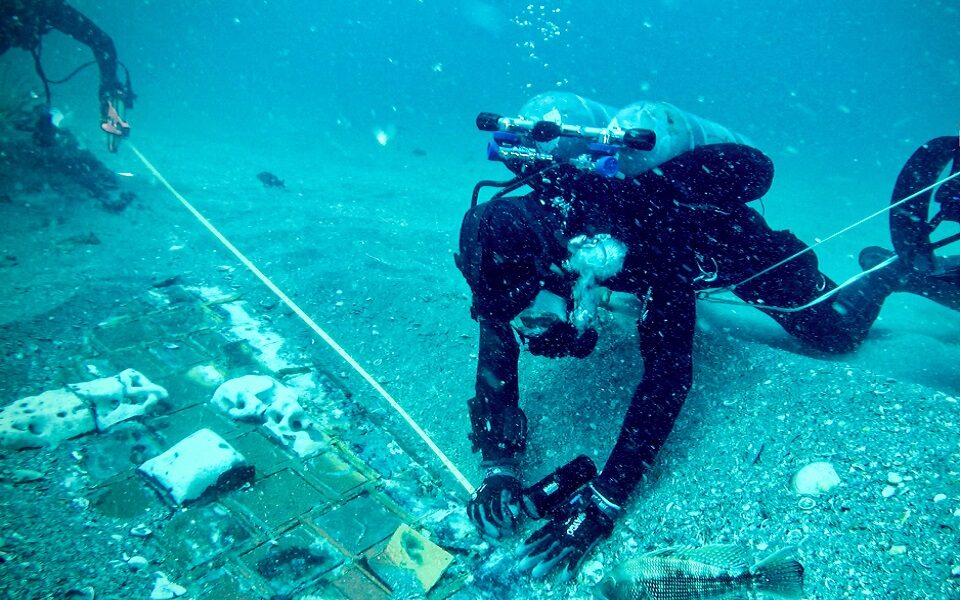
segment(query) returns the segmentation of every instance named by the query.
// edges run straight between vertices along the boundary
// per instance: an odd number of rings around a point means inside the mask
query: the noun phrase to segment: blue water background
[[[918,145],[935,136],[960,134],[960,62],[955,44],[960,32],[960,9],[952,2],[815,2],[758,0],[622,2],[427,0],[311,2],[305,0],[77,2],[77,6],[112,35],[140,96],[130,116],[134,142],[181,184],[189,182],[226,189],[264,169],[317,188],[342,174],[362,178],[384,195],[401,188],[410,202],[432,190],[450,202],[425,201],[421,216],[445,230],[455,231],[473,181],[509,175],[501,166],[484,161],[485,135],[475,130],[474,117],[483,110],[513,115],[528,97],[545,90],[566,89],[617,107],[641,99],[664,100],[744,134],[774,159],[778,173],[763,208],[773,227],[793,229],[808,244],[886,205],[900,166]],[[96,76],[92,69],[54,90],[54,103],[71,115],[70,128],[91,147],[103,146],[96,124]],[[856,253],[867,244],[890,245],[885,218],[881,216],[819,252],[824,269],[837,279],[857,272]],[[44,62],[50,75],[57,78],[89,58],[89,51],[56,32],[45,39]],[[133,170],[139,166],[125,153],[104,159],[117,170]]]
[[[920,140],[957,131],[960,114],[960,66],[956,49],[960,18],[955,2],[823,2],[740,0],[729,1],[585,2],[483,2],[479,0],[311,1],[304,0],[107,2],[79,0],[75,3],[113,36],[141,96],[136,119],[143,135],[178,132],[205,137],[291,135],[322,141],[362,145],[375,143],[372,130],[395,127],[398,139],[454,147],[482,146],[472,126],[474,114],[484,109],[508,113],[537,91],[562,88],[618,106],[639,99],[665,100],[747,134],[771,154],[844,170],[895,166]],[[51,72],[70,66],[82,50],[47,53]]]

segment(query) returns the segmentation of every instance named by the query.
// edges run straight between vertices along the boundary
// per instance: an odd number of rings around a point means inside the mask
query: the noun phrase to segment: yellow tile
[[[389,571],[391,567],[397,567],[413,572],[425,591],[429,591],[438,581],[453,559],[452,555],[406,524],[402,524],[398,527],[382,552],[369,561],[371,568],[379,575],[390,581]]]

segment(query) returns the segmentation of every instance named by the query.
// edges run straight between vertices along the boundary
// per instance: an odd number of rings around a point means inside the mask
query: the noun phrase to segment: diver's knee
[[[847,307],[840,302],[820,303],[801,313],[794,313],[793,317],[780,321],[786,330],[812,349],[829,354],[844,354],[856,350],[866,337],[870,326],[864,326]]]
[[[862,343],[866,336],[855,335],[848,333],[839,333],[827,335],[805,340],[806,343],[815,349],[825,353],[838,355],[851,353],[857,349]]]

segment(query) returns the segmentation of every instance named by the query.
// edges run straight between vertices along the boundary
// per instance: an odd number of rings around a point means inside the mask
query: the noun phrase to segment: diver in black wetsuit
[[[41,38],[55,28],[90,48],[100,71],[100,84],[98,94],[101,119],[101,129],[114,136],[122,137],[129,133],[129,125],[117,114],[118,101],[124,101],[128,107],[132,105],[133,95],[128,82],[125,86],[117,77],[117,53],[112,39],[92,21],[63,0],[0,0],[0,14],[4,15],[0,27],[0,55],[13,47],[19,47],[32,53],[39,76],[44,82],[48,105],[50,103],[49,82],[45,76],[40,61]]]
[[[472,313],[480,328],[476,396],[469,401],[473,445],[481,454],[486,477],[468,507],[468,514],[483,534],[496,538],[513,531],[522,513],[551,519],[521,547],[519,567],[539,577],[559,567],[562,579],[572,577],[595,544],[611,533],[618,515],[670,433],[691,385],[696,293],[699,289],[734,285],[806,247],[789,231],[772,231],[760,214],[744,203],[763,197],[773,180],[773,163],[758,150],[735,142],[699,146],[633,178],[607,179],[563,164],[534,175],[527,196],[498,198],[474,207],[464,216],[457,263],[473,292]],[[518,362],[522,342],[534,354],[552,357],[589,355],[598,339],[594,327],[571,324],[582,292],[583,271],[577,272],[578,252],[590,248],[618,263],[602,277],[603,288],[635,295],[643,306],[637,326],[645,372],[633,395],[618,438],[601,472],[571,493],[530,510],[518,469],[518,455],[525,450],[526,418],[519,404]],[[767,312],[788,331],[814,348],[828,352],[850,352],[864,339],[885,298],[894,291],[926,292],[925,278],[908,265],[895,262],[852,283],[827,300],[796,312]],[[733,289],[735,295],[759,307],[802,307],[837,286],[819,271],[816,256],[809,252]],[[931,166],[907,163],[900,180],[910,181],[912,172]],[[543,317],[552,305],[557,318],[545,321]],[[946,300],[957,297],[955,284],[951,284]],[[537,317],[525,321],[523,315],[534,309]],[[944,156],[934,158],[942,169]]]

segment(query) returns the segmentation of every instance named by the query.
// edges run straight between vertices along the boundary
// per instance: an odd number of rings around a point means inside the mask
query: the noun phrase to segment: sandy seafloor
[[[605,569],[642,551],[682,544],[734,543],[747,547],[756,558],[793,543],[806,569],[805,598],[960,598],[960,373],[960,315],[924,300],[899,294],[890,299],[869,339],[858,352],[840,357],[811,354],[752,308],[701,304],[694,388],[655,468],[614,533],[591,555],[576,585],[529,584],[521,577],[504,590],[492,574],[465,587],[464,596],[586,598]],[[479,483],[478,461],[467,440],[466,400],[472,393],[476,353],[476,327],[469,317],[469,291],[453,264],[458,225],[474,180],[502,174],[480,161],[483,136],[451,151],[400,144],[319,151],[310,141],[292,136],[226,140],[153,133],[133,140],[180,191],[386,386],[474,483]],[[139,198],[121,214],[106,212],[91,199],[48,192],[13,196],[0,206],[0,253],[6,258],[0,266],[0,397],[4,403],[62,385],[59,367],[81,349],[83,332],[147,290],[152,282],[178,274],[196,283],[235,288],[268,316],[292,355],[322,343],[237,263],[124,147],[116,157],[100,153],[111,169],[135,174],[121,182]],[[94,587],[98,598],[148,598],[152,573],[131,573],[120,560],[137,549],[122,529],[73,502],[84,493],[71,453],[85,444],[82,437],[55,449],[0,453],[0,473],[26,467],[43,472],[42,480],[24,484],[1,483],[0,541],[5,557],[0,566],[0,597],[60,597],[71,588]],[[607,316],[598,349],[585,361],[522,358],[522,403],[530,422],[527,480],[533,481],[580,452],[604,461],[642,368],[629,319]],[[877,209],[889,201],[890,181],[828,181],[789,167],[782,169],[765,207],[775,227],[791,227],[805,239],[831,232],[863,213],[845,209],[844,198],[874,196]],[[840,487],[804,509],[789,486],[793,472],[812,461],[830,461],[842,477]],[[822,250],[826,271],[838,278],[854,273],[856,250],[869,243],[885,243],[882,222]],[[286,180],[288,191],[265,189],[254,176],[266,168]],[[882,495],[892,472],[904,480],[892,497]],[[819,211],[806,194],[827,196]],[[364,382],[348,373],[345,380],[358,391]],[[92,232],[100,244],[77,243]],[[349,370],[328,353],[338,372]],[[507,552],[523,538],[502,545]]]

